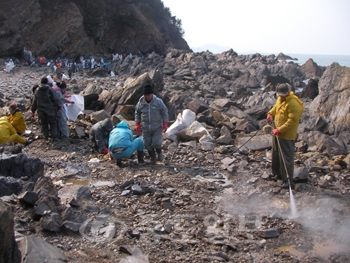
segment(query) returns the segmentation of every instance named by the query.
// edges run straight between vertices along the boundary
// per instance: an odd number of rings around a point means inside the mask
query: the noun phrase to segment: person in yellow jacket
[[[27,140],[19,135],[18,134],[13,126],[9,123],[8,118],[9,117],[1,117],[0,120],[0,144],[7,143],[7,142],[20,143],[26,146],[30,144],[33,141],[31,140]]]
[[[26,123],[22,113],[15,103],[13,103],[9,105],[9,110],[10,114],[8,118],[10,123],[15,129],[19,135],[23,134],[25,132],[26,128]]]
[[[297,131],[301,116],[304,110],[303,102],[291,91],[291,86],[286,83],[277,85],[276,90],[278,97],[276,103],[267,115],[267,122],[270,123],[274,122],[274,128],[272,132],[273,136],[272,154],[272,172],[278,178],[283,180],[283,188],[289,188],[289,183],[292,184],[294,172],[294,161],[295,143],[297,136]]]

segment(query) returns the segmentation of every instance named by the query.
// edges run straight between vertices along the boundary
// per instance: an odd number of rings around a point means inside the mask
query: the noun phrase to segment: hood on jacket
[[[2,117],[0,117],[0,123],[6,123],[4,122],[9,123],[9,121],[8,117],[4,116]]]
[[[50,88],[50,86],[46,84],[41,84],[41,86],[39,86],[38,90],[46,90]]]
[[[122,128],[129,129],[129,126],[124,120],[122,121],[121,122],[117,124],[117,128]]]
[[[112,130],[113,128],[113,124],[111,120],[112,119],[106,118],[105,120],[101,121],[101,125],[103,129],[107,131],[108,130]]]

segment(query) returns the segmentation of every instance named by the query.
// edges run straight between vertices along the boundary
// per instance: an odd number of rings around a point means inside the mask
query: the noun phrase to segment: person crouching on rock
[[[27,140],[19,135],[18,134],[14,127],[9,123],[8,117],[1,117],[0,120],[0,144],[7,143],[7,142],[20,143],[24,145],[25,146],[29,145],[32,141],[33,140]]]
[[[108,147],[109,153],[112,158],[117,160],[117,165],[122,166],[121,158],[128,158],[137,150],[138,163],[144,163],[144,143],[141,137],[134,139],[131,131],[128,124],[124,121],[121,121],[111,132],[109,136],[109,145]]]
[[[112,119],[107,118],[103,120],[98,122],[92,126],[89,135],[90,139],[94,144],[94,149],[101,153],[108,154],[108,145],[109,135],[111,131],[113,128],[113,124],[111,120]]]
[[[8,109],[9,109],[10,114],[8,118],[9,119],[9,123],[13,126],[19,135],[23,134],[25,132],[26,128],[26,124],[25,120],[21,111],[17,106],[17,105],[13,103],[11,104],[10,104]]]

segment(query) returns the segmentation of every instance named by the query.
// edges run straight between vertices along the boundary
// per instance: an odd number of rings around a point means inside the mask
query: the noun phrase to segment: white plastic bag
[[[181,130],[185,128],[186,128],[186,126],[181,116],[181,113],[179,113],[176,120],[167,130],[165,134],[165,136],[169,139],[173,141],[176,141],[177,139],[176,133]]]

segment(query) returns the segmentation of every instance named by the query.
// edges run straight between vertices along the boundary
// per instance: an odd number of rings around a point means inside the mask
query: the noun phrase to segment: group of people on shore
[[[110,159],[116,160],[118,166],[122,166],[122,158],[129,158],[137,150],[137,155],[138,163],[145,163],[144,158],[144,149],[146,148],[149,155],[151,164],[155,164],[157,160],[162,161],[163,159],[162,148],[162,133],[167,131],[169,119],[168,110],[161,98],[159,98],[154,94],[152,84],[146,84],[143,88],[143,93],[136,106],[135,111],[136,135],[144,135],[135,138],[127,122],[122,121],[114,127],[112,121],[108,118],[93,125],[90,131],[90,138],[94,145],[95,149],[101,153],[109,155]]]
[[[117,53],[112,53],[110,59],[105,59],[104,57],[96,58],[92,55],[86,57],[82,56],[76,59],[70,59],[58,57],[55,59],[48,60],[46,57],[37,55],[37,54],[23,48],[23,53],[25,60],[25,64],[28,66],[46,66],[51,68],[54,73],[57,68],[67,68],[69,77],[71,77],[73,73],[75,73],[84,69],[93,69],[99,67],[103,67],[108,69],[109,65],[113,62],[125,59],[127,57],[132,58],[140,56],[142,58],[144,58],[144,54],[143,56],[140,51],[138,55],[134,55],[131,53],[127,54],[125,53],[121,54]]]
[[[108,118],[93,125],[89,134],[96,150],[101,153],[108,154],[110,158],[116,160],[118,166],[122,166],[122,158],[128,158],[137,150],[138,163],[144,163],[144,148],[148,151],[151,164],[155,164],[157,160],[163,161],[162,146],[162,132],[167,132],[169,119],[168,110],[163,101],[155,95],[151,84],[146,84],[143,88],[143,93],[135,108],[136,135],[144,135],[135,138],[127,122],[122,121],[114,127],[112,120]],[[276,92],[278,96],[276,103],[267,115],[267,122],[273,124],[272,171],[277,178],[283,180],[283,187],[287,188],[292,186],[294,170],[294,158],[295,144],[299,122],[304,108],[303,102],[291,91],[291,87],[288,83],[277,85]],[[66,88],[66,77],[61,70],[57,70],[55,80],[49,76],[41,78],[40,85],[35,85],[32,90],[34,97],[31,108],[33,118],[37,112],[44,138],[48,139],[51,134],[52,141],[69,140],[69,129],[67,123],[67,114],[65,110],[65,103],[75,103],[70,101],[65,94]],[[0,117],[0,144],[8,142],[18,143],[29,145],[32,141],[21,136],[26,131],[26,124],[21,111],[13,102],[9,107],[10,116]]]
[[[44,139],[48,140],[51,136],[52,141],[65,140],[69,140],[70,134],[67,122],[68,118],[66,104],[73,104],[74,102],[68,99],[70,95],[66,95],[67,86],[66,81],[70,81],[60,68],[58,67],[55,78],[48,75],[41,78],[40,83],[33,86],[32,89],[33,96],[31,106],[31,115],[33,120],[37,114]],[[13,102],[8,109],[11,115],[0,118],[0,144],[10,142],[28,145],[33,141],[20,136],[26,131],[26,123],[21,110]]]
[[[53,78],[49,75],[42,78],[39,85],[35,85],[32,90],[34,95],[33,101],[31,106],[32,116],[34,119],[36,112],[40,121],[41,128],[44,139],[48,140],[50,134],[53,141],[64,140],[68,140],[70,134],[68,124],[67,125],[68,116],[66,104],[73,104],[74,102],[68,99],[69,97],[66,93],[67,85],[64,80],[65,76],[61,70],[58,69],[56,78]]]

